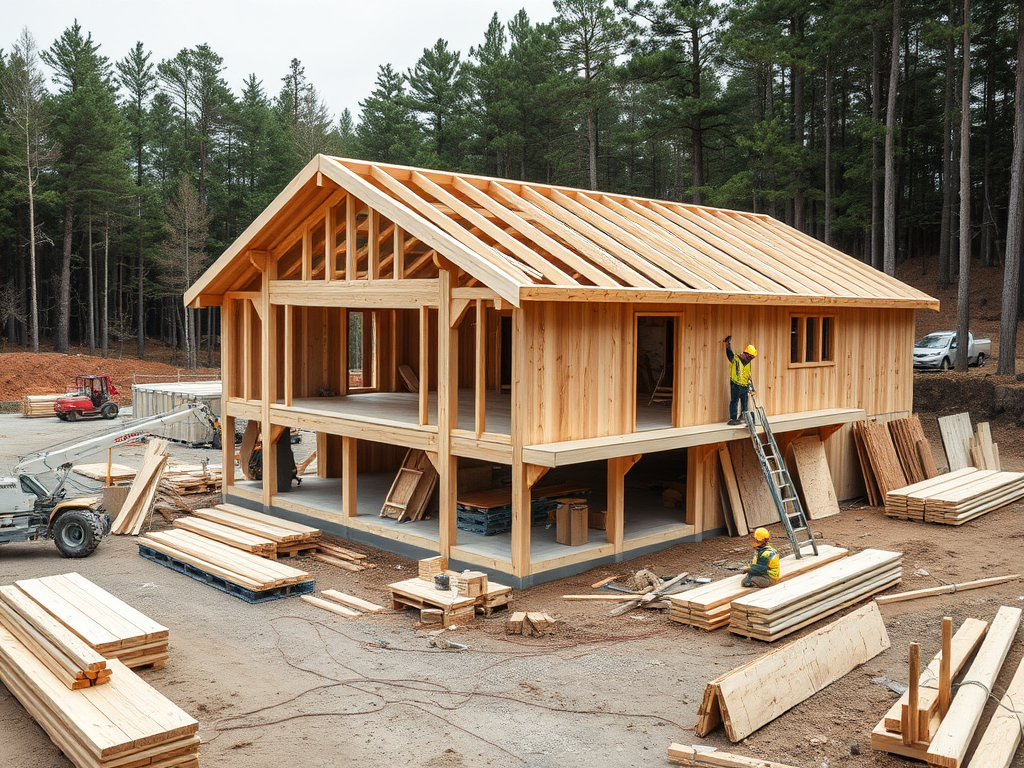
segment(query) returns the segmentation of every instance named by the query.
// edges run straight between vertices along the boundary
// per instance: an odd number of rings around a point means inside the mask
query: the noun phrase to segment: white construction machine
[[[216,417],[205,403],[196,401],[185,403],[166,413],[126,423],[118,428],[74,442],[64,443],[23,457],[14,470],[14,476],[0,477],[0,544],[51,538],[63,557],[79,558],[89,556],[111,529],[111,521],[99,499],[90,497],[66,499],[65,483],[75,461],[105,449],[132,442],[158,427],[195,417],[217,429]],[[35,476],[53,471],[57,482],[49,489]]]

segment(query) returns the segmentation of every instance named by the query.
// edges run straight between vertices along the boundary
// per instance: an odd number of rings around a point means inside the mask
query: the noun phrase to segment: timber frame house
[[[415,557],[444,554],[457,566],[486,570],[519,587],[726,531],[718,448],[730,441],[748,439],[745,427],[728,426],[728,375],[722,340],[731,334],[739,349],[751,342],[759,349],[752,376],[779,442],[807,433],[821,435],[839,499],[863,493],[849,424],[879,414],[907,415],[912,409],[912,352],[915,309],[938,309],[938,301],[768,216],[602,193],[320,156],[313,159],[184,296],[187,306],[222,308],[223,434],[234,435],[236,419],[259,422],[264,442],[262,482],[224,475],[224,499],[320,526],[324,530]],[[400,524],[379,512],[409,448],[423,450],[438,472],[436,507],[427,519]],[[554,529],[531,503],[554,483],[590,487],[590,510],[606,510],[605,530],[591,530],[587,544],[557,544]],[[456,509],[466,469],[491,467],[491,487],[508,493],[512,529],[492,536],[462,529]],[[282,436],[295,428],[316,432],[317,473],[296,487],[278,473],[292,448]],[[224,441],[224,467],[233,466],[232,440]],[[663,506],[664,492],[675,490],[678,507]]]

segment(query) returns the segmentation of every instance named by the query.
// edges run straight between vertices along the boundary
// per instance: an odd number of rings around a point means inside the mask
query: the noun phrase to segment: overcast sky
[[[358,119],[358,104],[372,89],[378,67],[388,62],[403,72],[413,65],[425,49],[442,37],[465,57],[470,46],[479,45],[492,15],[497,12],[503,23],[524,7],[533,22],[550,20],[554,14],[552,0],[290,0],[167,0],[159,3],[143,0],[0,0],[0,47],[7,51],[26,25],[40,48],[47,48],[76,19],[101,47],[100,52],[114,61],[124,57],[138,40],[153,54],[153,63],[174,56],[180,49],[206,43],[225,60],[224,77],[237,95],[245,78],[254,72],[270,96],[276,96],[291,59],[300,58],[309,81],[316,87],[336,117],[347,106]]]

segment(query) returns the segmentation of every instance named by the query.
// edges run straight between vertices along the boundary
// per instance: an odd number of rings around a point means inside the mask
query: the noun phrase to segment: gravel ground
[[[770,647],[720,631],[711,634],[673,624],[660,612],[636,612],[609,620],[610,604],[564,603],[559,595],[587,591],[601,577],[648,567],[661,574],[728,576],[750,552],[747,543],[725,538],[676,547],[659,554],[530,589],[515,595],[518,610],[544,610],[562,620],[557,634],[541,638],[505,637],[502,613],[446,635],[471,647],[463,652],[433,650],[411,611],[345,620],[292,598],[253,606],[139,557],[131,537],[111,537],[89,558],[73,562],[61,559],[51,542],[12,544],[0,548],[0,583],[76,570],[170,628],[171,656],[165,669],[141,671],[144,679],[201,721],[201,764],[221,768],[403,764],[441,768],[487,765],[572,768],[668,765],[665,748],[673,741],[694,742],[692,728],[706,681],[765,652]],[[907,643],[920,640],[925,659],[938,649],[941,616],[991,618],[1001,604],[1021,605],[1024,584],[1018,582],[968,593],[883,607],[893,647],[735,746],[719,731],[703,741],[735,752],[799,766],[897,766],[907,761],[870,751],[868,734],[896,696],[870,680],[881,675],[905,682]],[[871,545],[905,552],[903,590],[1018,571],[1021,559],[1020,506],[1005,508],[957,529],[885,519],[880,510],[847,504],[842,515],[816,523],[826,541],[857,550]],[[56,768],[70,765],[5,688],[0,685],[0,765],[21,768]],[[354,575],[301,557],[295,563],[315,575],[318,589],[332,588],[387,605],[386,584],[415,573],[415,562],[359,545],[377,567]],[[9,471],[19,454],[110,426],[96,421],[73,424],[0,415],[0,471]],[[1006,465],[1024,466],[1011,434],[996,431]],[[138,466],[143,448],[115,450],[114,461]],[[1005,687],[1023,650],[1016,644],[996,688]],[[172,446],[172,456],[190,462],[215,453]],[[935,576],[910,575],[923,567]],[[850,754],[855,741],[862,754]]]

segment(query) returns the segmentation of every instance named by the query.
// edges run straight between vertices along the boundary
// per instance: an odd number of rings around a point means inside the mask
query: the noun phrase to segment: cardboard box
[[[559,499],[556,511],[556,541],[561,544],[572,546],[578,546],[587,543],[588,537],[588,507],[585,499]]]
[[[598,511],[590,510],[588,513],[588,528],[598,530],[605,531],[607,528],[607,511]]]

